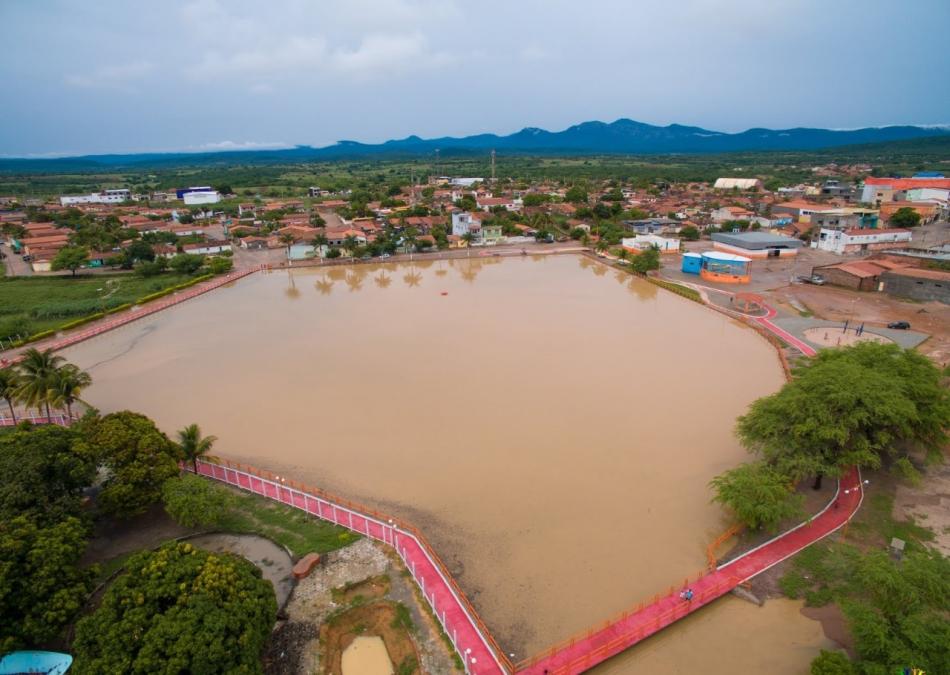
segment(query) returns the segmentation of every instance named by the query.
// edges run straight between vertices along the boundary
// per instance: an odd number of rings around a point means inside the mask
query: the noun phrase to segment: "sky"
[[[415,134],[424,137],[514,132],[526,126],[560,130],[582,121],[627,118],[658,125],[678,123],[721,131],[804,126],[833,128],[950,122],[950,57],[946,47],[950,0],[910,0],[902,4],[877,0],[503,0],[167,0],[155,3],[119,0],[0,0],[0,156],[42,156],[154,151],[188,151],[330,144],[342,139],[376,142]]]

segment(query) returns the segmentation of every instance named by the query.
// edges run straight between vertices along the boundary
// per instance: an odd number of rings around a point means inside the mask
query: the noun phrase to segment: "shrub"
[[[211,527],[219,524],[228,510],[231,502],[227,493],[210,482],[191,473],[167,480],[162,489],[162,498],[165,509],[174,520],[185,527]]]

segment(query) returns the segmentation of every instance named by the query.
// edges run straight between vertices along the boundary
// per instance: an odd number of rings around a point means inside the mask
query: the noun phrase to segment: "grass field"
[[[0,277],[0,339],[6,339],[18,335],[30,335],[43,331],[56,328],[69,321],[135,301],[144,296],[189,280],[188,276],[168,273],[160,276],[146,279],[133,275],[87,275],[74,278],[64,277]]]

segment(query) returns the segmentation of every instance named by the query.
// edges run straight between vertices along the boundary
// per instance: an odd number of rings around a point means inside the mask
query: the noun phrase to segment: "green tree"
[[[695,227],[691,225],[687,225],[682,228],[679,233],[680,238],[687,241],[695,241],[700,239],[700,234],[699,230]]]
[[[127,571],[107,590],[99,608],[77,624],[73,648],[77,675],[93,673],[128,673],[133,675],[155,673],[262,673],[261,654],[275,620],[277,607],[272,585],[261,577],[260,570],[244,558],[230,554],[213,554],[196,548],[187,543],[168,543],[155,552],[144,552],[131,557],[126,566]]]
[[[34,407],[40,410],[45,406],[46,416],[50,418],[51,389],[58,369],[66,361],[63,357],[55,355],[51,349],[40,351],[35,348],[30,348],[24,353],[24,357],[18,366],[20,376],[17,397],[30,407]]]
[[[903,228],[910,228],[918,226],[921,220],[920,214],[911,207],[901,207],[890,218],[889,223],[892,227]]]
[[[218,438],[212,435],[203,437],[200,428],[197,424],[191,424],[177,432],[178,440],[178,449],[181,456],[185,461],[191,462],[194,472],[197,473],[197,459],[202,458],[212,460],[216,459],[209,455],[211,448]]]
[[[0,520],[0,653],[51,641],[76,616],[90,591],[93,571],[78,564],[86,547],[87,527],[77,518],[71,516],[46,526],[40,525],[25,514]]]
[[[130,517],[142,513],[152,504],[159,500],[163,483],[178,474],[177,448],[146,416],[124,410],[84,423],[80,451],[108,469],[109,474],[98,497],[98,504],[104,512],[121,517]]]
[[[214,274],[222,274],[231,271],[233,268],[233,260],[226,257],[214,257],[210,259],[209,264],[210,271]]]
[[[73,448],[79,434],[74,429],[51,425],[43,425],[0,435],[0,522],[24,514],[43,526],[68,517],[80,515],[83,490],[92,484],[96,475],[96,463]]]
[[[802,511],[802,497],[792,492],[789,477],[761,462],[756,462],[741,465],[714,478],[710,484],[716,491],[715,501],[721,503],[732,511],[740,522],[753,529],[763,528],[769,531],[774,531],[782,520],[799,515]]]
[[[851,662],[846,655],[840,652],[829,651],[822,649],[819,656],[813,660],[810,669],[811,675],[855,675],[855,671]]]
[[[643,274],[660,268],[660,254],[659,249],[654,246],[637,254],[631,262],[631,269],[636,272]]]
[[[171,269],[180,274],[193,274],[199,270],[204,264],[204,256],[193,254],[182,253],[175,256],[170,260],[169,265]]]
[[[588,194],[586,190],[579,186],[573,186],[567,190],[565,197],[566,201],[573,203],[586,203],[588,200]]]
[[[82,390],[90,386],[92,382],[90,375],[72,364],[66,364],[55,371],[50,386],[49,394],[51,403],[58,407],[65,406],[68,416],[72,419],[72,405],[78,400]]]
[[[144,278],[149,278],[160,275],[162,273],[167,269],[168,263],[167,259],[163,257],[160,257],[155,260],[150,262],[141,262],[136,268],[137,273]]]
[[[210,527],[218,525],[226,514],[230,505],[229,494],[208,480],[191,474],[184,475],[167,480],[162,489],[162,498],[165,509],[174,520],[185,527]]]
[[[78,269],[87,264],[89,260],[88,249],[81,246],[65,246],[58,251],[52,260],[51,267],[52,271],[66,270],[70,270],[74,277]]]
[[[14,423],[16,422],[16,412],[14,406],[14,402],[19,398],[18,391],[20,384],[18,371],[11,367],[0,368],[0,399],[3,399],[7,404]]]
[[[746,447],[761,454],[767,461],[794,480],[815,476],[815,489],[819,489],[823,475],[839,476],[849,466],[875,467],[879,465],[879,451],[896,439],[875,419],[888,420],[885,425],[907,423],[914,412],[900,397],[888,389],[888,379],[878,376],[867,377],[864,370],[852,364],[841,362],[810,370],[788,383],[777,393],[754,401],[748,413],[738,419],[737,434]]]
[[[147,242],[140,239],[131,243],[125,250],[127,256],[134,262],[144,261],[149,262],[154,261],[156,257],[154,250]]]

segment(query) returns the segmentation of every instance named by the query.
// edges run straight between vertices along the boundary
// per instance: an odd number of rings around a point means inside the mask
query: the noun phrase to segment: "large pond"
[[[783,379],[775,350],[751,330],[730,319],[631,276],[580,256],[478,257],[411,264],[307,269],[260,274],[65,351],[65,356],[91,372],[95,383],[85,397],[105,412],[128,408],[150,414],[169,434],[193,421],[218,438],[216,453],[276,471],[388,510],[422,528],[447,563],[503,646],[519,659],[695,575],[704,565],[704,546],[727,525],[720,507],[710,503],[709,479],[747,457],[733,436],[734,421],[753,399],[778,389]]]

